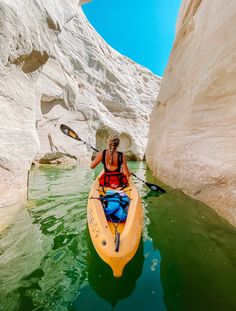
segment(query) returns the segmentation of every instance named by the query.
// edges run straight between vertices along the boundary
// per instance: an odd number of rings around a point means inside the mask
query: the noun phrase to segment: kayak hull
[[[111,267],[114,277],[121,277],[125,265],[132,259],[136,252],[140,242],[143,225],[143,212],[141,199],[135,186],[131,178],[129,178],[129,186],[122,190],[127,193],[130,199],[130,204],[126,221],[118,224],[107,220],[103,208],[101,201],[98,199],[100,194],[104,194],[103,189],[99,185],[99,176],[93,184],[89,196],[87,208],[87,218],[89,231],[92,242],[98,254],[101,258],[104,261]],[[116,232],[115,226],[117,226],[117,231],[120,235],[118,251],[117,249],[116,236],[115,232]],[[106,192],[109,188],[105,188]]]

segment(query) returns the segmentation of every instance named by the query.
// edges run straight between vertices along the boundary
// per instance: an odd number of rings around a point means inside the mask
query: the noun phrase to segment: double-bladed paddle
[[[60,127],[61,131],[66,135],[70,137],[87,145],[92,149],[97,152],[99,152],[100,151],[90,145],[86,142],[81,139],[77,134],[76,132],[71,129],[71,128],[64,124],[61,124]],[[149,183],[143,180],[133,173],[131,172],[132,175],[144,183],[145,183],[145,185],[151,189],[151,190],[162,193],[166,193],[166,191],[164,189],[157,185]]]
[[[81,139],[77,134],[77,133],[70,128],[66,125],[65,124],[61,124],[60,127],[61,131],[66,135],[78,141],[80,141],[87,145],[92,149],[97,152],[98,152],[100,151],[90,145],[86,142]]]

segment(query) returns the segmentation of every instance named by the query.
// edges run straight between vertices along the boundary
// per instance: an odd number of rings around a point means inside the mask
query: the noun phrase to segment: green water
[[[30,203],[17,211],[13,222],[0,236],[0,311],[30,310],[65,311],[102,310],[199,311],[236,311],[236,230],[215,214],[212,210],[174,190],[168,189],[168,193],[159,197],[137,180],[135,181],[142,197],[145,214],[145,221],[142,240],[135,256],[125,269],[122,278],[114,280],[110,268],[99,259],[91,243],[86,224],[86,213],[87,199],[91,182],[98,173],[81,167],[63,170],[53,166],[32,170],[30,178]],[[135,173],[151,182],[156,182],[151,176],[144,163],[130,162],[129,165]]]

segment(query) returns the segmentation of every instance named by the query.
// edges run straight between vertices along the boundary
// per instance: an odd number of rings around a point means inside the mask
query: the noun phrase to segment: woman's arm
[[[123,153],[123,164],[122,165],[124,174],[125,174],[128,178],[131,174],[128,168],[127,163],[126,157]]]
[[[102,153],[100,150],[97,155],[93,161],[91,162],[90,167],[92,169],[94,169],[102,160]]]

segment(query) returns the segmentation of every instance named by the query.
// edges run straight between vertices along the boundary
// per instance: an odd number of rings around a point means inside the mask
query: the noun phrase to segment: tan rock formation
[[[236,25],[236,2],[232,0],[223,1],[217,0],[213,1],[185,0],[182,5],[178,21],[176,39],[163,80],[158,99],[152,114],[146,157],[148,164],[159,179],[175,188],[181,189],[189,195],[204,202],[213,208],[230,222],[236,226],[236,141],[235,137],[236,133],[236,39],[235,33]]]

